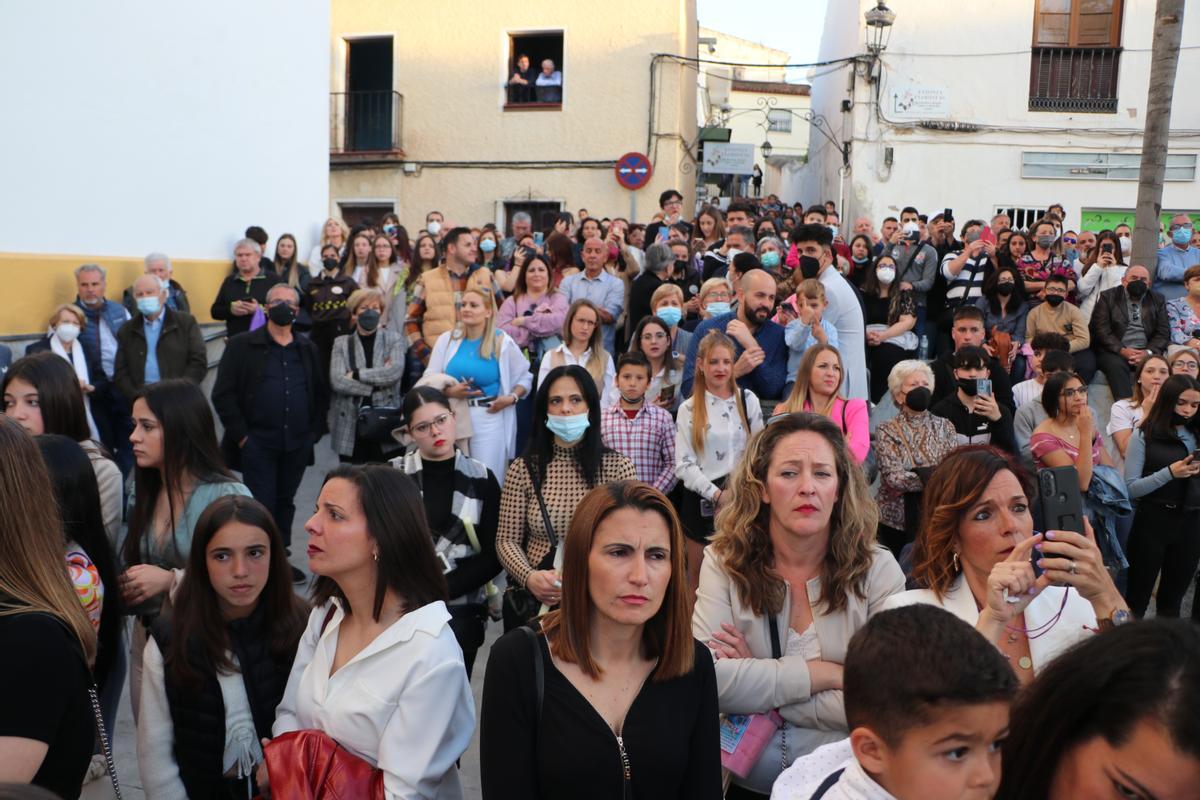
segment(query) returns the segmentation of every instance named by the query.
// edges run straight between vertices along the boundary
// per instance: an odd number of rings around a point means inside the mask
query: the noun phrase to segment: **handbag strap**
[[[558,539],[548,513],[547,507],[544,501],[540,481],[536,476],[536,470],[529,467],[529,463],[526,461],[526,467],[534,489],[539,506],[547,536],[550,542],[550,550],[548,555],[552,559],[556,552],[558,545]]]
[[[94,682],[88,687],[88,692],[93,714],[97,734],[100,740],[104,757],[116,800],[123,800],[115,766],[115,762],[104,723],[96,686]]]
[[[846,768],[841,768],[827,776],[823,782],[818,787],[809,800],[821,800],[827,793],[839,780]]]
[[[544,698],[544,666],[537,634],[531,627],[525,625],[517,628],[523,632],[529,641],[532,648],[535,686],[536,694],[536,705],[539,728]]]
[[[775,616],[771,616],[769,622],[769,633],[771,642],[772,654],[772,659],[778,659],[782,657],[782,653],[780,637],[778,626],[778,621]]]
[[[357,369],[356,356],[356,350],[353,331],[347,335],[347,350],[348,366],[352,372]]]

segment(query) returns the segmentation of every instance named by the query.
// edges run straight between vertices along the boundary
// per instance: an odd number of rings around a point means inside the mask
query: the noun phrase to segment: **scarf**
[[[52,328],[48,332],[51,351],[71,364],[81,384],[91,384],[87,362],[82,343],[77,339],[69,354]],[[97,441],[101,440],[90,407],[90,399],[87,393],[83,393],[84,406],[91,438]]]

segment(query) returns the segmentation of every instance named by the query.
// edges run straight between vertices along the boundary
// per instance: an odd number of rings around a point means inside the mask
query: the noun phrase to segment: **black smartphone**
[[[954,221],[953,210],[950,208],[945,208],[943,214],[943,220],[949,222]]]
[[[1100,246],[1100,252],[1105,253],[1112,254],[1114,251],[1114,245],[1110,242],[1103,242]]]
[[[1083,509],[1082,497],[1079,487],[1078,471],[1072,466],[1041,468],[1038,472],[1039,502],[1043,529],[1047,531],[1054,530],[1072,531],[1080,534],[1084,534]],[[1031,554],[1031,560],[1036,577],[1040,577],[1042,573],[1036,562],[1043,556],[1036,548]]]

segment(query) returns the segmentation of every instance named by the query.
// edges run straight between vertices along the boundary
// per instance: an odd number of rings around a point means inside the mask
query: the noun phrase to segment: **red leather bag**
[[[271,795],[277,800],[384,800],[383,772],[348,751],[322,731],[310,729],[289,732],[274,738],[263,750],[269,775]]]

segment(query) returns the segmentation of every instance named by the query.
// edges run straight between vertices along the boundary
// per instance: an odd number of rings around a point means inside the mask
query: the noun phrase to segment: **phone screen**
[[[543,232],[536,232],[534,235],[534,239],[535,243],[539,246],[543,244],[544,236]]]
[[[977,379],[977,395],[992,395],[992,381],[989,379]]]

